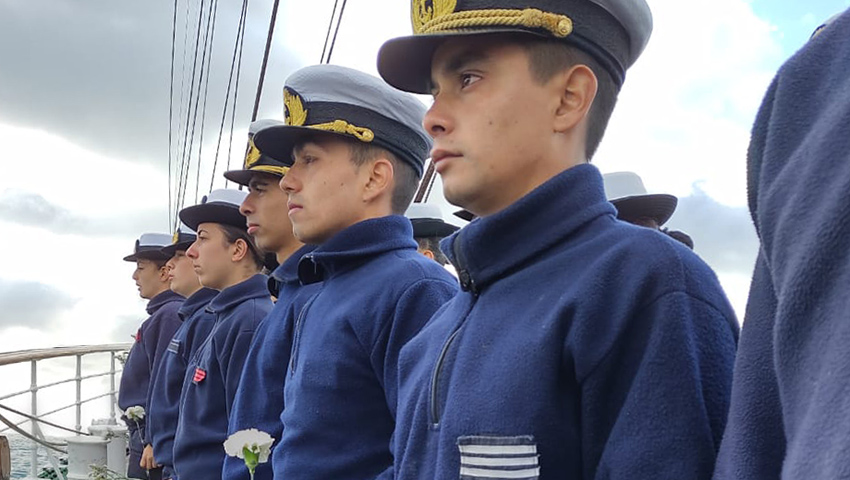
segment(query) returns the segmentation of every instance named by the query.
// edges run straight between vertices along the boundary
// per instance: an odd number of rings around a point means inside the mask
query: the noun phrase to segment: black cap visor
[[[247,222],[245,217],[239,212],[238,208],[232,205],[223,203],[207,203],[188,207],[180,211],[179,216],[181,221],[187,226],[193,230],[197,231],[199,225],[203,223],[216,223],[230,225],[247,230]]]
[[[653,218],[659,226],[665,224],[673,214],[676,208],[678,201],[676,196],[665,194],[649,194],[624,197],[610,201],[618,209],[618,218],[627,222],[643,218]]]

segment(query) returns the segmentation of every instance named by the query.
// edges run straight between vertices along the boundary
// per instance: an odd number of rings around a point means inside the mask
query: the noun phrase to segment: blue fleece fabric
[[[151,316],[143,322],[136,335],[136,341],[130,351],[122,373],[118,397],[118,406],[123,411],[132,406],[142,406],[147,412],[148,406],[147,401],[152,372],[156,372],[163,354],[174,334],[181,324],[178,312],[184,300],[182,296],[167,289],[154,297],[147,304],[147,313]],[[131,429],[136,427],[135,422],[126,422]]]
[[[689,249],[659,232],[617,221],[614,208],[606,199],[598,169],[585,163],[561,173],[498,214],[476,220],[440,244],[457,269],[464,291],[436,314],[426,327],[403,349],[400,360],[400,395],[395,447],[398,479],[499,478],[548,479],[710,479],[725,422],[738,329],[734,314],[713,272]]]
[[[258,325],[273,307],[267,287],[267,276],[257,274],[238,284],[222,290],[205,309],[215,316],[215,324],[207,339],[199,348],[189,363],[184,380],[179,410],[179,418],[174,444],[174,470],[181,479],[211,479],[220,478],[225,455],[223,444],[226,438],[228,417],[247,353]]]
[[[240,430],[255,428],[270,434],[278,442],[283,428],[280,418],[284,405],[283,391],[292,343],[292,331],[291,316],[287,314],[291,309],[299,310],[304,304],[319,288],[319,284],[301,286],[297,273],[298,262],[304,255],[313,251],[314,246],[304,246],[289,257],[272,274],[275,287],[274,294],[278,299],[274,307],[258,328],[248,354],[229,420],[228,435]],[[223,480],[250,480],[249,473],[242,459],[228,456],[225,460],[222,476]],[[269,480],[273,477],[271,461],[257,466],[253,480]]]
[[[324,280],[317,293],[298,311],[290,310],[294,330],[292,351],[284,390],[283,437],[273,451],[274,478],[287,480],[306,479],[357,479],[392,478],[391,436],[393,431],[397,400],[397,358],[401,348],[443,304],[457,292],[457,281],[437,263],[417,253],[410,222],[403,216],[389,216],[360,222],[343,230],[302,259],[298,276],[305,285]]]
[[[850,11],[845,12],[782,66],[767,93],[755,122],[748,158],[748,191],[751,211],[762,246],[753,279],[735,374],[729,422],[718,461],[716,479],[760,479],[771,478],[820,480],[850,478],[850,327],[847,316],[850,311],[850,200],[850,35]]]
[[[158,380],[150,387],[148,426],[146,430],[146,443],[153,445],[154,457],[158,464],[169,467],[173,467],[173,452],[174,438],[179,415],[179,402],[186,371],[190,360],[198,348],[206,339],[214,323],[214,316],[204,309],[219,292],[208,288],[203,288],[188,297],[177,313],[183,322],[169,344],[158,371]]]

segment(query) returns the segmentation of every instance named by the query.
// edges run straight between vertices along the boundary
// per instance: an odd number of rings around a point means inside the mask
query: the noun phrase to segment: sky
[[[41,0],[37,2],[0,0],[0,341],[0,352],[41,347],[128,341],[146,314],[131,277],[134,265],[121,261],[142,231],[169,231],[169,156],[176,165],[191,75],[192,41],[200,2],[194,1],[188,15],[183,0],[178,11],[172,129],[169,124],[173,2],[137,2],[126,0]],[[716,271],[739,316],[743,316],[749,282],[758,244],[746,206],[745,168],[750,128],[766,87],[779,66],[803,44],[822,21],[850,6],[850,0],[691,0],[648,0],[654,16],[654,31],[646,51],[629,72],[609,128],[593,163],[603,172],[633,171],[639,174],[650,192],[672,193],[681,199],[669,226],[693,236],[698,254]],[[206,113],[195,121],[204,124],[204,140],[196,137],[185,202],[186,206],[211,189],[226,186],[221,173],[228,161],[229,127],[220,143],[218,135],[241,2],[222,0],[218,6],[212,47]],[[281,2],[259,118],[282,118],[282,86],[286,77],[298,68],[319,62],[333,1]],[[397,0],[350,0],[347,5],[331,62],[376,74],[375,55],[383,40],[410,33],[408,2]],[[230,164],[235,167],[242,161],[272,0],[253,0],[249,5]],[[441,197],[439,180],[430,201],[442,205],[447,218],[453,210]],[[216,145],[221,148],[214,173]]]

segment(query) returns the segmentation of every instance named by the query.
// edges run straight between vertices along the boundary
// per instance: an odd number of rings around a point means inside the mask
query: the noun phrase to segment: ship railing
[[[82,429],[82,405],[106,397],[110,397],[109,420],[116,422],[117,395],[116,378],[123,368],[118,365],[118,355],[129,350],[133,343],[121,343],[87,346],[63,347],[0,353],[0,367],[11,365],[30,363],[30,388],[0,396],[0,408],[25,418],[17,423],[11,423],[0,429],[0,433],[10,430],[26,433],[19,427],[29,421],[30,427],[29,438],[46,447],[48,458],[61,478],[55,456],[51,451],[56,444],[47,440],[43,434],[39,425],[41,423],[80,435],[87,435]],[[76,373],[73,377],[40,385],[38,381],[38,365],[40,361],[64,357],[76,357]],[[76,382],[76,397],[74,402],[46,412],[38,412],[38,393],[42,390],[71,382]],[[88,355],[110,353],[110,363],[109,370],[83,375],[83,357]],[[82,399],[82,382],[87,380],[109,376],[109,391],[86,399]],[[76,409],[76,423],[73,429],[44,420],[47,416],[72,408]],[[30,394],[31,406],[29,414],[2,405],[5,400]],[[35,479],[38,474],[38,449],[35,444],[31,453],[30,475]]]

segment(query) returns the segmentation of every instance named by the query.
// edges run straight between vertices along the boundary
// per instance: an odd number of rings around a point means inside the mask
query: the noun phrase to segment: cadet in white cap
[[[387,41],[379,53],[378,68],[385,81],[403,90],[433,95],[433,102],[423,122],[434,143],[431,155],[448,201],[480,217],[442,242],[442,249],[456,268],[463,292],[437,313],[403,351],[399,363],[400,392],[394,443],[396,479],[460,478],[589,479],[709,478],[725,421],[738,326],[714,273],[691,252],[653,232],[616,221],[616,209],[606,200],[600,172],[588,163],[599,145],[627,71],[647,45],[653,23],[645,0],[412,0],[413,35]]]
[[[420,124],[425,108],[414,96],[392,89],[378,78],[344,67],[325,65],[302,68],[287,79],[284,91],[287,125],[260,130],[254,138],[260,151],[291,164],[280,185],[288,195],[289,214],[296,238],[318,247],[301,260],[297,277],[304,285],[323,283],[302,309],[290,309],[286,321],[293,332],[291,353],[284,391],[282,438],[275,444],[272,460],[275,478],[361,479],[392,476],[391,440],[396,418],[399,352],[439,307],[456,293],[456,282],[449,273],[417,252],[410,222],[403,215],[415,194],[430,144]]]
[[[254,144],[253,137],[261,129],[284,123],[276,120],[261,120],[252,123],[249,129],[249,149],[242,169],[225,172],[225,177],[248,188],[248,193],[239,210],[246,216],[248,232],[265,251],[275,253],[278,265],[269,277],[269,293],[277,299],[274,307],[258,328],[248,353],[240,382],[229,415],[228,435],[251,427],[263,431],[279,440],[282,430],[280,416],[283,409],[283,392],[291,346],[291,329],[286,323],[286,314],[290,308],[300,309],[305,301],[314,293],[318,285],[301,286],[297,274],[298,262],[303,255],[313,250],[314,246],[305,246],[294,236],[291,222],[287,214],[288,197],[278,184],[289,169],[287,164],[260,152]],[[225,480],[250,480],[243,458],[226,456],[221,478]],[[259,464],[254,472],[253,480],[272,479],[271,462]],[[257,391],[265,392],[258,396]]]
[[[421,203],[415,203],[410,206],[405,214],[410,220],[413,227],[413,235],[418,245],[418,252],[444,266],[449,262],[440,249],[440,241],[460,228],[444,221],[439,206]]]
[[[171,290],[187,298],[177,313],[182,323],[171,340],[157,371],[158,381],[150,385],[148,402],[149,408],[146,436],[147,445],[141,464],[149,468],[162,466],[162,480],[177,478],[173,471],[173,444],[179,417],[179,403],[186,371],[191,358],[212,329],[215,319],[212,313],[206,311],[206,306],[219,292],[215,290],[202,287],[192,265],[192,261],[184,254],[198,236],[188,226],[181,225],[169,245],[161,249],[162,253],[171,257],[167,264]]]
[[[267,287],[267,277],[259,273],[263,265],[263,255],[247,232],[246,218],[238,211],[247,193],[237,190],[215,190],[205,197],[202,204],[184,208],[179,214],[181,221],[197,232],[197,238],[186,252],[202,285],[220,291],[205,308],[215,317],[214,327],[189,362],[184,380],[173,450],[173,463],[176,476],[185,479],[207,479],[220,478],[225,455],[223,444],[227,435],[228,420],[246,356],[259,323],[273,307]]]
[[[171,257],[160,250],[171,242],[172,236],[167,234],[145,233],[136,242],[133,253],[124,257],[125,261],[137,263],[133,276],[141,297],[149,300],[146,311],[150,317],[142,323],[135,336],[135,341],[125,364],[119,389],[118,406],[123,411],[132,406],[142,406],[147,413],[150,388],[160,380],[156,374],[161,360],[171,339],[180,325],[178,311],[185,298],[169,289],[170,284],[166,263]],[[127,475],[132,478],[149,479],[149,468],[141,465],[147,434],[147,417],[137,421],[125,418],[130,434],[130,453]],[[159,470],[151,467],[153,478],[159,478]]]

